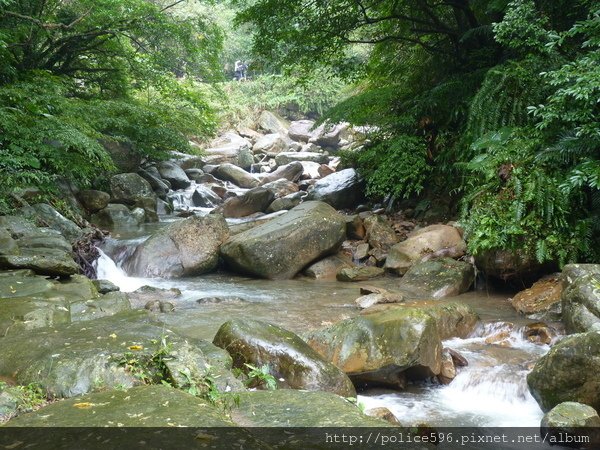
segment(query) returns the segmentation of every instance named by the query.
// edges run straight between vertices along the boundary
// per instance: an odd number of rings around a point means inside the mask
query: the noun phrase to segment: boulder
[[[180,189],[184,189],[190,186],[191,182],[183,169],[175,163],[167,161],[163,161],[158,164],[157,168],[162,178],[168,181],[171,185],[174,190]]]
[[[137,173],[148,182],[155,193],[159,198],[165,199],[170,189],[170,183],[168,184],[158,176],[151,173],[147,170],[139,170]]]
[[[157,198],[149,182],[136,173],[124,173],[122,174],[114,175],[110,180],[112,199],[115,203],[121,203],[129,205],[133,205],[142,198]]]
[[[511,300],[512,306],[519,312],[527,315],[531,314],[547,312],[551,310],[555,310],[560,309],[561,296],[563,291],[562,282],[558,276],[552,276],[543,278],[535,283],[529,288],[517,293]]]
[[[329,162],[329,157],[323,153],[301,152],[285,152],[281,152],[276,155],[275,160],[278,165],[283,165],[298,161],[299,162],[311,162],[321,164],[325,164]]]
[[[399,292],[393,292],[386,289],[372,286],[362,286],[360,289],[361,296],[354,301],[360,309],[366,309],[378,304],[399,303],[404,302],[404,295]]]
[[[342,268],[338,273],[336,277],[338,281],[351,282],[365,281],[374,278],[382,276],[386,272],[382,268],[371,266],[356,266],[354,267],[346,268]]]
[[[311,265],[304,270],[303,274],[308,277],[318,280],[335,280],[338,272],[342,269],[354,267],[351,260],[340,252],[338,254],[327,257]]]
[[[230,163],[245,169],[248,169],[253,162],[251,149],[252,145],[250,141],[232,132],[227,132],[217,138],[210,143],[210,147],[202,151],[204,155],[202,158],[204,164],[217,164]]]
[[[268,133],[277,133],[282,132],[287,133],[287,129],[289,128],[289,123],[284,119],[275,113],[268,111],[263,111],[260,116],[258,122],[259,128]]]
[[[296,192],[276,199],[271,203],[267,209],[267,212],[271,213],[280,211],[285,210],[289,210],[301,204],[303,200],[307,193],[301,192]]]
[[[317,179],[322,177],[320,172],[321,164],[315,162],[305,161],[300,161],[304,169],[302,176],[302,179]]]
[[[278,167],[277,169],[270,173],[266,174],[262,174],[259,178],[261,184],[265,184],[271,182],[284,178],[290,181],[297,182],[300,178],[303,172],[303,165],[299,162],[295,162],[290,164]]]
[[[19,248],[16,242],[12,237],[12,236],[7,230],[0,228],[0,255],[15,255],[19,254]]]
[[[298,142],[302,142],[307,143],[311,137],[313,132],[313,128],[315,124],[315,122],[311,120],[300,120],[291,122],[289,127],[288,134],[291,139]]]
[[[229,230],[223,216],[218,214],[213,214],[204,217],[194,216],[181,221],[172,223],[151,236],[148,240],[139,245],[124,265],[124,269],[132,276],[173,278],[177,277],[197,275],[213,271],[217,268],[219,248],[229,235]]]
[[[232,164],[220,164],[212,174],[219,179],[232,182],[237,186],[244,188],[252,188],[258,186],[259,182],[255,177],[241,168]]]
[[[24,248],[20,250],[18,255],[5,255],[0,254],[0,269],[6,270],[13,269],[29,269],[41,275],[67,277],[75,274],[80,271],[79,265],[72,258],[71,253],[60,249],[52,248]]]
[[[346,123],[333,125],[328,123],[325,123],[316,128],[313,132],[309,141],[311,143],[324,147],[335,149],[340,145],[340,141],[348,134],[349,128],[349,124]]]
[[[279,133],[272,134],[268,134],[264,136],[257,140],[252,149],[254,154],[258,154],[262,153],[269,154],[276,154],[281,152],[285,152],[289,146],[287,142],[283,136]]]
[[[315,200],[322,201],[329,204],[337,209],[349,209],[357,205],[364,196],[362,180],[354,169],[345,169],[328,176],[317,181],[309,192],[309,200]]]
[[[145,311],[129,311],[83,323],[77,323],[7,336],[3,338],[3,351],[0,357],[0,376],[10,376],[19,384],[37,383],[51,397],[71,397],[84,394],[101,388],[108,389],[117,387],[128,388],[138,384],[158,382],[165,376],[170,377],[176,387],[185,387],[180,374],[182,370],[201,379],[211,371],[219,390],[241,390],[241,384],[230,372],[232,361],[227,353],[206,341],[185,339],[165,329],[163,325],[154,321]],[[166,357],[159,361],[153,356],[161,351]]]
[[[297,193],[299,190],[297,184],[284,178],[268,183],[262,184],[263,188],[272,191],[276,198],[280,198],[292,194]]]
[[[576,334],[565,338],[551,348],[549,352],[539,359],[527,377],[529,389],[544,411],[548,411],[560,403],[569,401],[587,404],[597,410],[600,409],[600,359],[600,331],[591,331],[586,333]]]
[[[219,210],[226,218],[238,218],[247,216],[253,214],[266,211],[270,204],[275,198],[275,196],[271,190],[264,189],[263,187],[256,187],[237,197],[231,197],[227,199]]]
[[[587,405],[575,402],[563,402],[553,408],[543,416],[541,423],[542,430],[551,428],[553,432],[572,433],[578,428],[585,427],[593,427],[600,428],[600,417],[594,408]]]
[[[234,236],[221,247],[221,253],[224,259],[231,268],[237,271],[271,279],[282,279],[291,278],[310,263],[337,250],[345,238],[345,220],[333,208],[321,202],[305,202],[286,213],[264,224]]]
[[[123,311],[127,311],[131,309],[131,305],[127,294],[120,292],[112,292],[97,298],[77,301],[70,303],[69,307],[71,318],[71,322],[77,322],[93,320],[103,317],[112,316]]]
[[[84,207],[88,212],[93,213],[98,211],[104,208],[108,205],[110,199],[110,195],[106,192],[94,190],[84,190],[79,193],[79,199]]]
[[[401,279],[399,285],[400,289],[409,293],[414,297],[431,298],[438,299],[447,297],[456,296],[469,290],[474,280],[474,269],[472,265],[466,262],[454,260],[448,257],[439,259],[421,262],[414,265],[407,271]]]
[[[246,363],[256,367],[269,366],[269,372],[276,380],[279,388],[308,390],[313,391],[329,391],[344,397],[354,397],[356,393],[351,381],[342,371],[332,364],[324,360],[296,334],[269,323],[249,319],[228,321],[221,326],[215,336],[213,344],[228,351],[233,360],[233,366],[247,371]]]
[[[562,312],[562,319],[568,333],[584,332],[593,330],[600,331],[600,265],[577,265],[577,268],[566,266],[563,284],[564,289],[561,296]]]
[[[92,282],[98,293],[103,294],[108,294],[107,293],[120,291],[120,288],[110,281],[108,280],[100,279],[96,279],[98,280],[92,280]]]
[[[437,253],[441,256],[445,253],[451,253],[453,257],[458,257],[464,255],[466,251],[466,244],[458,230],[452,226],[444,225],[432,225],[411,233],[406,240],[391,247],[385,265],[385,269],[399,274],[404,274],[414,264],[430,254]]]
[[[220,196],[219,196],[210,188],[206,186],[202,185],[198,185],[192,194],[191,198],[192,204],[196,207],[213,208],[219,205],[223,202]]]
[[[140,218],[133,215],[129,208],[122,204],[109,204],[108,206],[92,215],[90,221],[98,227],[112,229],[121,228],[136,227],[140,225]]]
[[[77,224],[66,218],[50,205],[46,204],[36,204],[31,207],[25,207],[20,209],[20,211],[24,217],[33,220],[59,232],[70,242],[74,242],[82,236],[82,231]]]
[[[360,240],[364,239],[366,235],[366,231],[364,225],[363,219],[358,215],[353,215],[349,216],[344,216],[346,223],[347,235],[349,239]]]
[[[112,390],[79,396],[63,401],[53,403],[35,412],[19,416],[8,423],[6,427],[72,427],[87,428],[122,427],[229,427],[233,425],[218,407],[204,400],[179,390],[161,385],[154,386],[140,386],[127,390]],[[122,445],[118,445],[119,437],[112,430],[111,445],[122,448],[132,443],[130,435],[128,440],[123,438]],[[73,443],[71,447],[88,446],[79,440],[79,445]],[[154,444],[161,438],[154,435],[152,439]]]
[[[0,216],[0,228],[5,230],[14,238],[20,237],[24,234],[37,230],[35,223],[30,219],[25,218],[20,216],[14,216],[8,215],[6,216]]]
[[[366,230],[366,239],[371,246],[372,247],[382,249],[386,251],[398,242],[398,238],[394,230],[388,220],[387,217],[379,215],[372,215],[365,218],[363,222]]]
[[[403,388],[407,379],[420,379],[440,374],[441,367],[441,356],[442,346],[435,321],[430,315],[416,308],[396,308],[390,310],[344,320],[324,329],[311,332],[306,336],[306,342],[326,360],[331,362],[348,374],[356,385],[377,385]]]
[[[261,439],[266,440],[270,439],[269,433],[264,433],[265,427],[306,427],[311,434],[316,427],[386,427],[391,425],[387,422],[364,415],[356,405],[339,396],[329,392],[307,392],[294,390],[283,389],[271,391],[265,391],[243,392],[238,395],[239,405],[231,411],[233,421],[246,427],[250,430],[259,430]],[[268,442],[275,447],[281,447],[281,436],[273,435],[273,442]],[[307,448],[306,442],[312,442],[308,440],[300,440],[299,448]],[[298,436],[294,430],[294,442],[298,440]],[[286,448],[294,448],[295,446],[282,446]]]

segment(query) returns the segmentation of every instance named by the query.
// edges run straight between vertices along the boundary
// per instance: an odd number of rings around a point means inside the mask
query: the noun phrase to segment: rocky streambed
[[[89,221],[72,222],[46,204],[26,206],[14,216],[0,216],[0,415],[11,426],[381,426],[401,423],[407,426],[538,426],[545,411],[544,423],[567,427],[575,420],[590,425],[600,421],[586,409],[600,407],[598,378],[599,268],[593,265],[568,265],[562,274],[547,278],[508,301],[509,294],[475,289],[476,272],[458,224],[437,219],[421,220],[408,210],[387,215],[381,205],[363,206],[363,182],[353,168],[340,168],[336,152],[361,146],[361,134],[345,125],[313,130],[311,121],[287,123],[271,113],[264,113],[257,129],[223,134],[202,156],[176,155],[172,161],[144,166],[110,177],[110,191],[76,191],[70,200]],[[505,276],[516,268],[531,271],[532,266],[498,256],[485,259],[487,275]],[[570,420],[559,422],[554,407],[569,409]],[[112,230],[107,239],[89,223]],[[563,324],[571,335],[563,340]]]

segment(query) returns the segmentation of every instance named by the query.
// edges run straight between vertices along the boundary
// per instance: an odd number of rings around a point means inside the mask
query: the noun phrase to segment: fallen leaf
[[[144,347],[140,345],[133,345],[128,347],[129,350],[136,351],[143,350]]]
[[[72,406],[80,409],[89,409],[93,407],[94,405],[93,403],[85,402],[80,402],[82,403],[76,403]]]

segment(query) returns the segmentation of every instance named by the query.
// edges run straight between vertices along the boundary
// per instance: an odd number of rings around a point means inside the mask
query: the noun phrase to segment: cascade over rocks
[[[197,275],[213,271],[217,268],[218,261],[219,247],[229,237],[229,230],[223,216],[219,214],[212,214],[204,217],[194,216],[172,224],[160,230],[139,246],[123,266],[127,273],[134,276],[175,278],[185,276]]]
[[[240,272],[270,279],[284,279],[291,278],[312,262],[337,250],[345,238],[345,220],[333,208],[321,202],[305,202],[281,216],[261,225],[236,235],[222,245],[221,254],[230,268]]]
[[[245,370],[245,363],[258,367],[268,364],[270,374],[276,378],[279,388],[325,391],[332,392],[344,397],[352,397],[356,395],[352,382],[342,371],[332,364],[324,360],[296,334],[269,323],[255,320],[245,319],[228,321],[222,325],[216,334],[213,343],[217,346],[227,350],[233,359],[233,366]]]

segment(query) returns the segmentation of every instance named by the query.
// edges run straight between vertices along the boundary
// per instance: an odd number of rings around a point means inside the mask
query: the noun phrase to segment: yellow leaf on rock
[[[144,347],[140,345],[133,345],[128,347],[129,350],[136,351],[143,350]]]
[[[86,402],[82,402],[80,403],[76,403],[72,406],[81,409],[88,409],[94,406],[94,404],[92,403]]]

